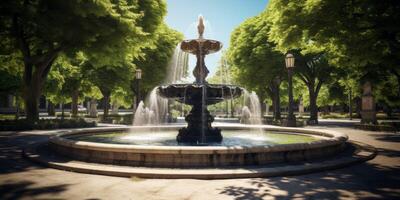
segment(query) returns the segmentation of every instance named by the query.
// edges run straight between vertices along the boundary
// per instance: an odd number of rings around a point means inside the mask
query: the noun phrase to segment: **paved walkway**
[[[386,199],[400,199],[400,133],[371,132],[352,129],[347,125],[341,126],[341,123],[323,123],[312,128],[327,128],[344,132],[349,135],[350,139],[363,142],[375,146],[379,151],[378,157],[368,162],[341,169],[307,175],[286,177],[243,179],[211,180],[177,179],[179,180],[128,178],[111,177],[76,173],[41,167],[21,158],[21,148],[28,143],[46,139],[48,136],[39,131],[19,133],[7,132],[0,132],[0,199],[46,199],[50,198],[73,199],[144,199],[148,200],[155,199],[233,199],[237,200],[258,199]]]

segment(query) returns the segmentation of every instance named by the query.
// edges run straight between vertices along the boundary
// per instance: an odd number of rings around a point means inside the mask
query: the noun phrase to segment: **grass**
[[[321,118],[324,119],[342,119],[349,118],[349,114],[347,113],[330,113],[326,114],[321,114]],[[353,118],[354,116],[356,114],[353,114]]]
[[[0,120],[14,120],[15,118],[15,114],[0,114]]]

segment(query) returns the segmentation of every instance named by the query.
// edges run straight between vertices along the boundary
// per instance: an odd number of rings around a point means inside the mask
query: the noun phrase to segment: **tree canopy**
[[[24,95],[28,120],[33,121],[38,119],[38,100],[49,72],[53,63],[61,53],[72,55],[81,50],[96,65],[116,65],[140,56],[141,49],[147,46],[153,36],[152,34],[161,22],[166,12],[165,2],[161,0],[149,1],[81,1],[78,0],[64,1],[59,0],[13,1],[6,0],[0,3],[0,23],[1,33],[5,38],[0,47],[10,54],[18,55],[24,64],[24,73],[23,77]]]
[[[378,0],[335,0],[313,1],[302,0],[298,1],[278,0],[271,0],[267,10],[268,14],[268,20],[273,24],[269,34],[280,50],[287,50],[299,48],[304,49],[315,49],[326,52],[330,63],[351,70],[355,73],[366,75],[369,73],[373,73],[378,70],[382,72],[387,71],[394,74],[399,78],[400,50],[400,4],[395,0],[380,1]],[[375,75],[366,78],[373,79]]]

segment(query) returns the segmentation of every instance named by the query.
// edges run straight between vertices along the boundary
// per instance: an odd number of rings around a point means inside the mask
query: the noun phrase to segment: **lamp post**
[[[289,102],[288,111],[287,122],[286,126],[291,127],[295,127],[296,125],[296,119],[293,113],[293,105],[292,80],[292,76],[294,65],[295,59],[293,55],[294,54],[288,53],[285,58],[286,69],[288,70],[288,88]]]
[[[136,108],[137,108],[140,102],[140,86],[139,88],[140,81],[142,77],[142,70],[140,69],[136,69],[135,74],[135,82],[136,98]]]

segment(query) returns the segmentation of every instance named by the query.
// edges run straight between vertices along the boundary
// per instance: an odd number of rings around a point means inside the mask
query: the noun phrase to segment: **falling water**
[[[244,92],[244,105],[242,109],[242,118],[246,117],[246,115],[250,115],[250,117],[248,120],[249,123],[255,125],[262,124],[261,113],[261,107],[259,99],[256,93],[253,90],[250,94],[247,90],[243,90]]]
[[[178,44],[175,49],[172,57],[168,65],[167,75],[167,79],[166,82],[169,83],[175,83],[186,82],[188,81],[184,79],[188,77],[188,70],[189,54],[185,52],[181,51],[180,44]]]
[[[140,102],[135,113],[133,124],[133,125],[137,126],[148,125],[158,125],[166,122],[167,118],[168,108],[168,100],[159,96],[157,93],[157,88],[154,88],[151,92],[149,96],[146,100],[148,107],[146,107],[142,100],[141,102]]]
[[[149,98],[148,97],[149,107],[150,111],[153,111],[154,113],[154,119],[152,119],[148,122],[151,124],[159,124],[167,121],[165,116],[166,116],[168,112],[168,100],[165,98],[163,98],[157,94],[157,88],[154,88],[151,92]]]
[[[148,115],[148,111],[146,111],[146,107],[144,105],[143,101],[140,101],[140,102],[137,107],[136,111],[134,115],[133,125],[136,126],[143,125],[147,124]]]
[[[252,115],[250,110],[247,106],[243,106],[241,112],[240,123],[247,124],[251,124],[250,119],[251,119],[251,115]]]

